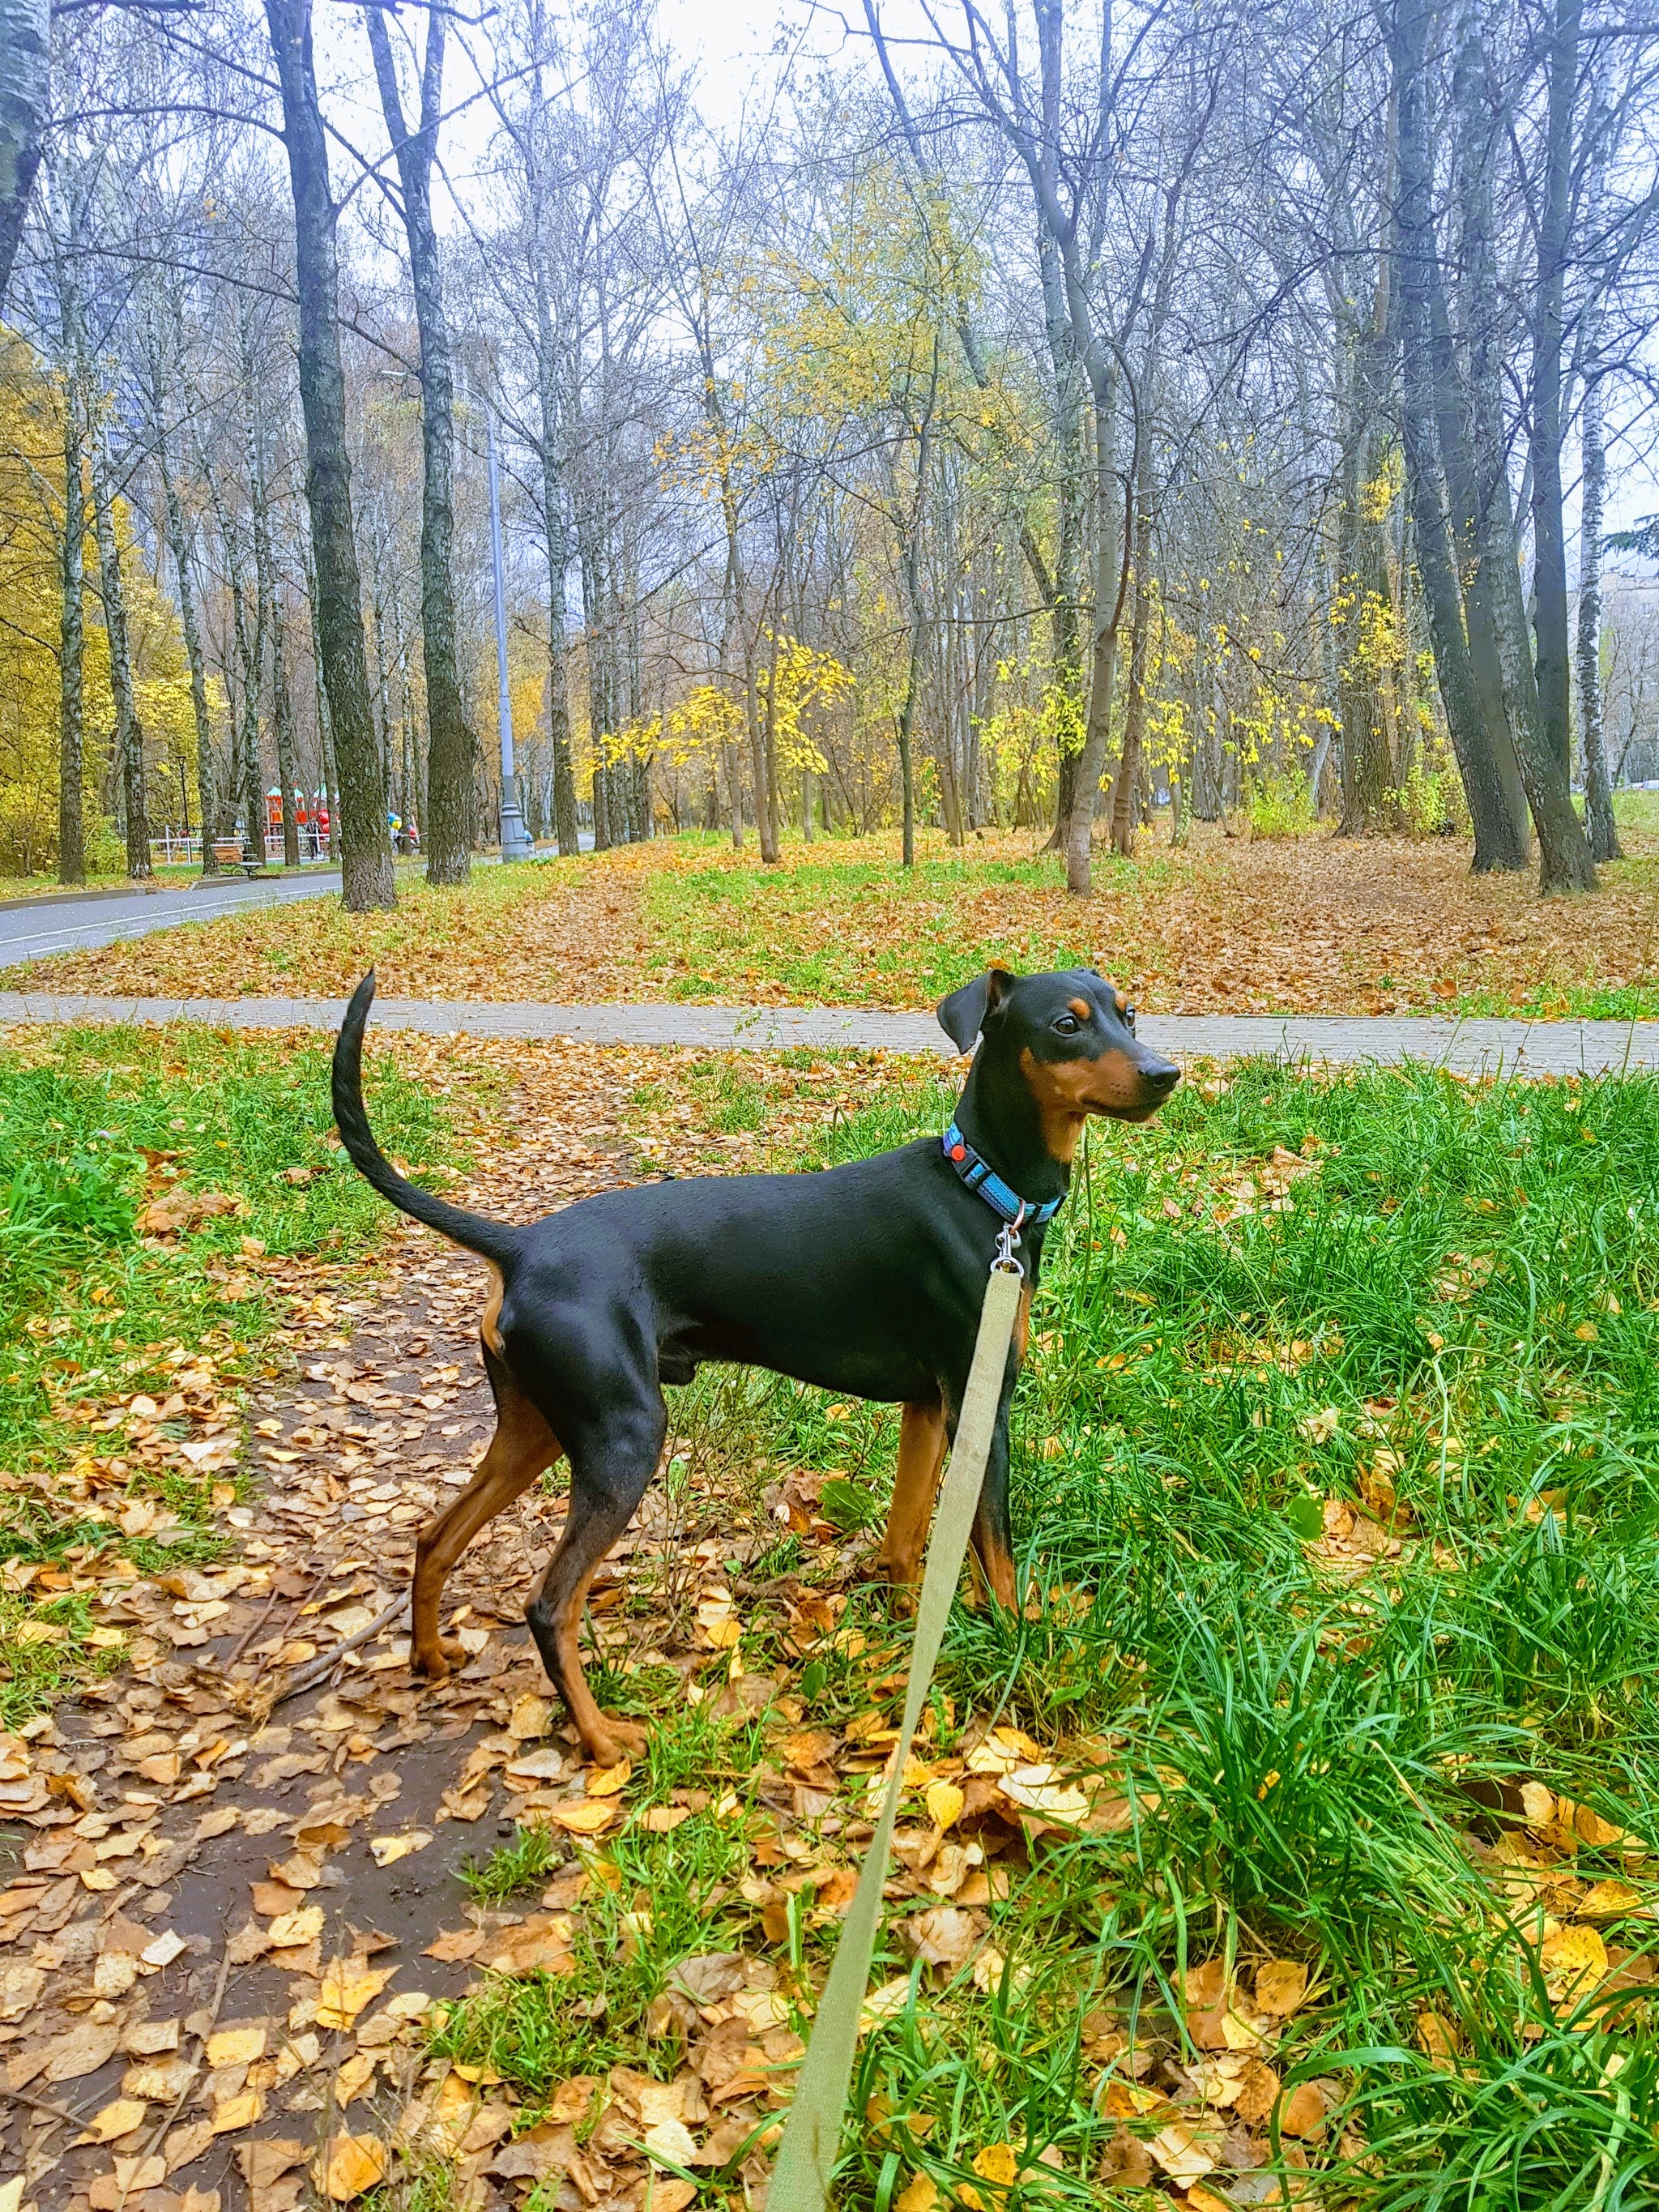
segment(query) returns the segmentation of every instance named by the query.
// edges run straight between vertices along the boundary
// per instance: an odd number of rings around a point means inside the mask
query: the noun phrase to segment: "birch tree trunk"
[[[265,10],[281,90],[295,219],[295,274],[299,307],[299,380],[307,450],[307,483],[314,561],[316,629],[338,778],[343,904],[349,912],[392,907],[395,888],[386,814],[386,776],[374,728],[362,618],[361,580],[353,527],[343,369],[340,348],[336,212],[330,189],[327,152],[313,56],[310,0],[265,0]]]
[[[1612,861],[1623,857],[1615,824],[1605,745],[1600,661],[1601,619],[1601,544],[1603,526],[1606,467],[1602,422],[1602,393],[1598,378],[1587,380],[1581,415],[1582,480],[1580,567],[1577,653],[1580,720],[1585,768],[1587,837],[1595,860]]]
[[[1344,422],[1338,524],[1336,598],[1342,620],[1336,684],[1342,737],[1340,836],[1363,836],[1381,828],[1391,767],[1382,676],[1367,640],[1382,628],[1371,620],[1372,611],[1389,604],[1389,578],[1384,528],[1371,491],[1385,465],[1389,422],[1389,361],[1391,303],[1387,240],[1380,245],[1370,317],[1352,336],[1346,374],[1341,384]],[[1392,191],[1396,166],[1397,105],[1390,101],[1387,185]]]
[[[40,156],[50,106],[51,10],[47,0],[0,0],[0,301],[4,298]]]
[[[1130,565],[1134,503],[1132,488],[1126,484],[1123,495],[1124,534],[1121,553],[1108,520],[1115,509],[1116,473],[1114,459],[1115,379],[1103,363],[1092,364],[1096,482],[1095,598],[1089,707],[1066,844],[1067,889],[1073,895],[1088,896],[1091,890],[1091,842],[1093,821],[1109,748],[1117,637]]]
[[[571,744],[567,653],[565,591],[568,556],[562,477],[562,421],[558,398],[557,353],[550,292],[540,252],[536,264],[538,379],[540,418],[543,507],[548,567],[549,737],[552,763],[554,827],[560,854],[570,857],[580,850]]]
[[[270,611],[272,717],[277,778],[281,791],[281,816],[284,868],[296,868],[300,865],[299,828],[295,805],[295,752],[292,696],[289,680],[286,633],[280,577],[273,574]]]
[[[216,877],[221,871],[212,847],[219,811],[211,722],[206,696],[204,661],[191,573],[192,547],[171,466],[166,434],[158,419],[155,433],[158,468],[162,489],[165,526],[174,567],[181,627],[185,645],[196,743],[197,769],[202,834],[201,872],[204,877]]]
[[[153,876],[146,806],[143,732],[137,714],[132,674],[119,547],[115,530],[106,454],[95,441],[91,452],[94,526],[100,560],[100,589],[109,651],[111,685],[115,713],[115,755],[123,806],[128,878],[141,880]]]
[[[64,509],[60,554],[58,881],[67,885],[85,883],[83,676],[86,514],[82,426],[78,380],[65,380],[62,416],[64,469]]]
[[[269,484],[262,423],[254,419],[251,455],[251,488],[260,637],[258,669],[263,669],[264,641],[269,640],[271,709],[284,867],[299,866],[298,836],[294,793],[291,701],[288,686],[280,580],[276,573],[270,525]],[[263,861],[265,817],[263,781],[261,777],[259,857]]]

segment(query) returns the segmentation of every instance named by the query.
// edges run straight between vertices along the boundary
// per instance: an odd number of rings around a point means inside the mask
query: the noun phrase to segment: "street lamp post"
[[[498,669],[501,776],[501,856],[503,863],[533,859],[533,848],[526,831],[517,798],[510,693],[498,467],[493,410],[485,404],[495,616]]]

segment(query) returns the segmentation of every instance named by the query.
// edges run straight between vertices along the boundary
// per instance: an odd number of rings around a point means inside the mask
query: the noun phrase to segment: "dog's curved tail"
[[[331,1097],[335,1119],[345,1151],[362,1176],[395,1207],[501,1267],[518,1250],[521,1232],[516,1228],[461,1209],[401,1176],[382,1153],[369,1127],[362,1094],[362,1050],[369,1012],[375,993],[375,975],[372,969],[358,987],[349,1005],[334,1050],[331,1072]]]

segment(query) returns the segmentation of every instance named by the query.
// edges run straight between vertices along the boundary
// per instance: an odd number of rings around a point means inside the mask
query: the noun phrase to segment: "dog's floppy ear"
[[[967,1053],[1016,978],[1007,970],[994,968],[942,1000],[937,1010],[937,1018],[960,1053]]]

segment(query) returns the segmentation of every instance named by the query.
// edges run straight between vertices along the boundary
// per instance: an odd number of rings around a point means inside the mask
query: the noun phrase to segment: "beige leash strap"
[[[846,2108],[858,2033],[877,1936],[891,1838],[905,1769],[957,1586],[994,1433],[1024,1276],[1005,1237],[1001,1255],[992,1267],[952,1453],[942,1482],[919,1602],[903,1717],[879,1815],[820,2002],[808,2051],[803,2060],[768,2192],[768,2212],[823,2212]]]

